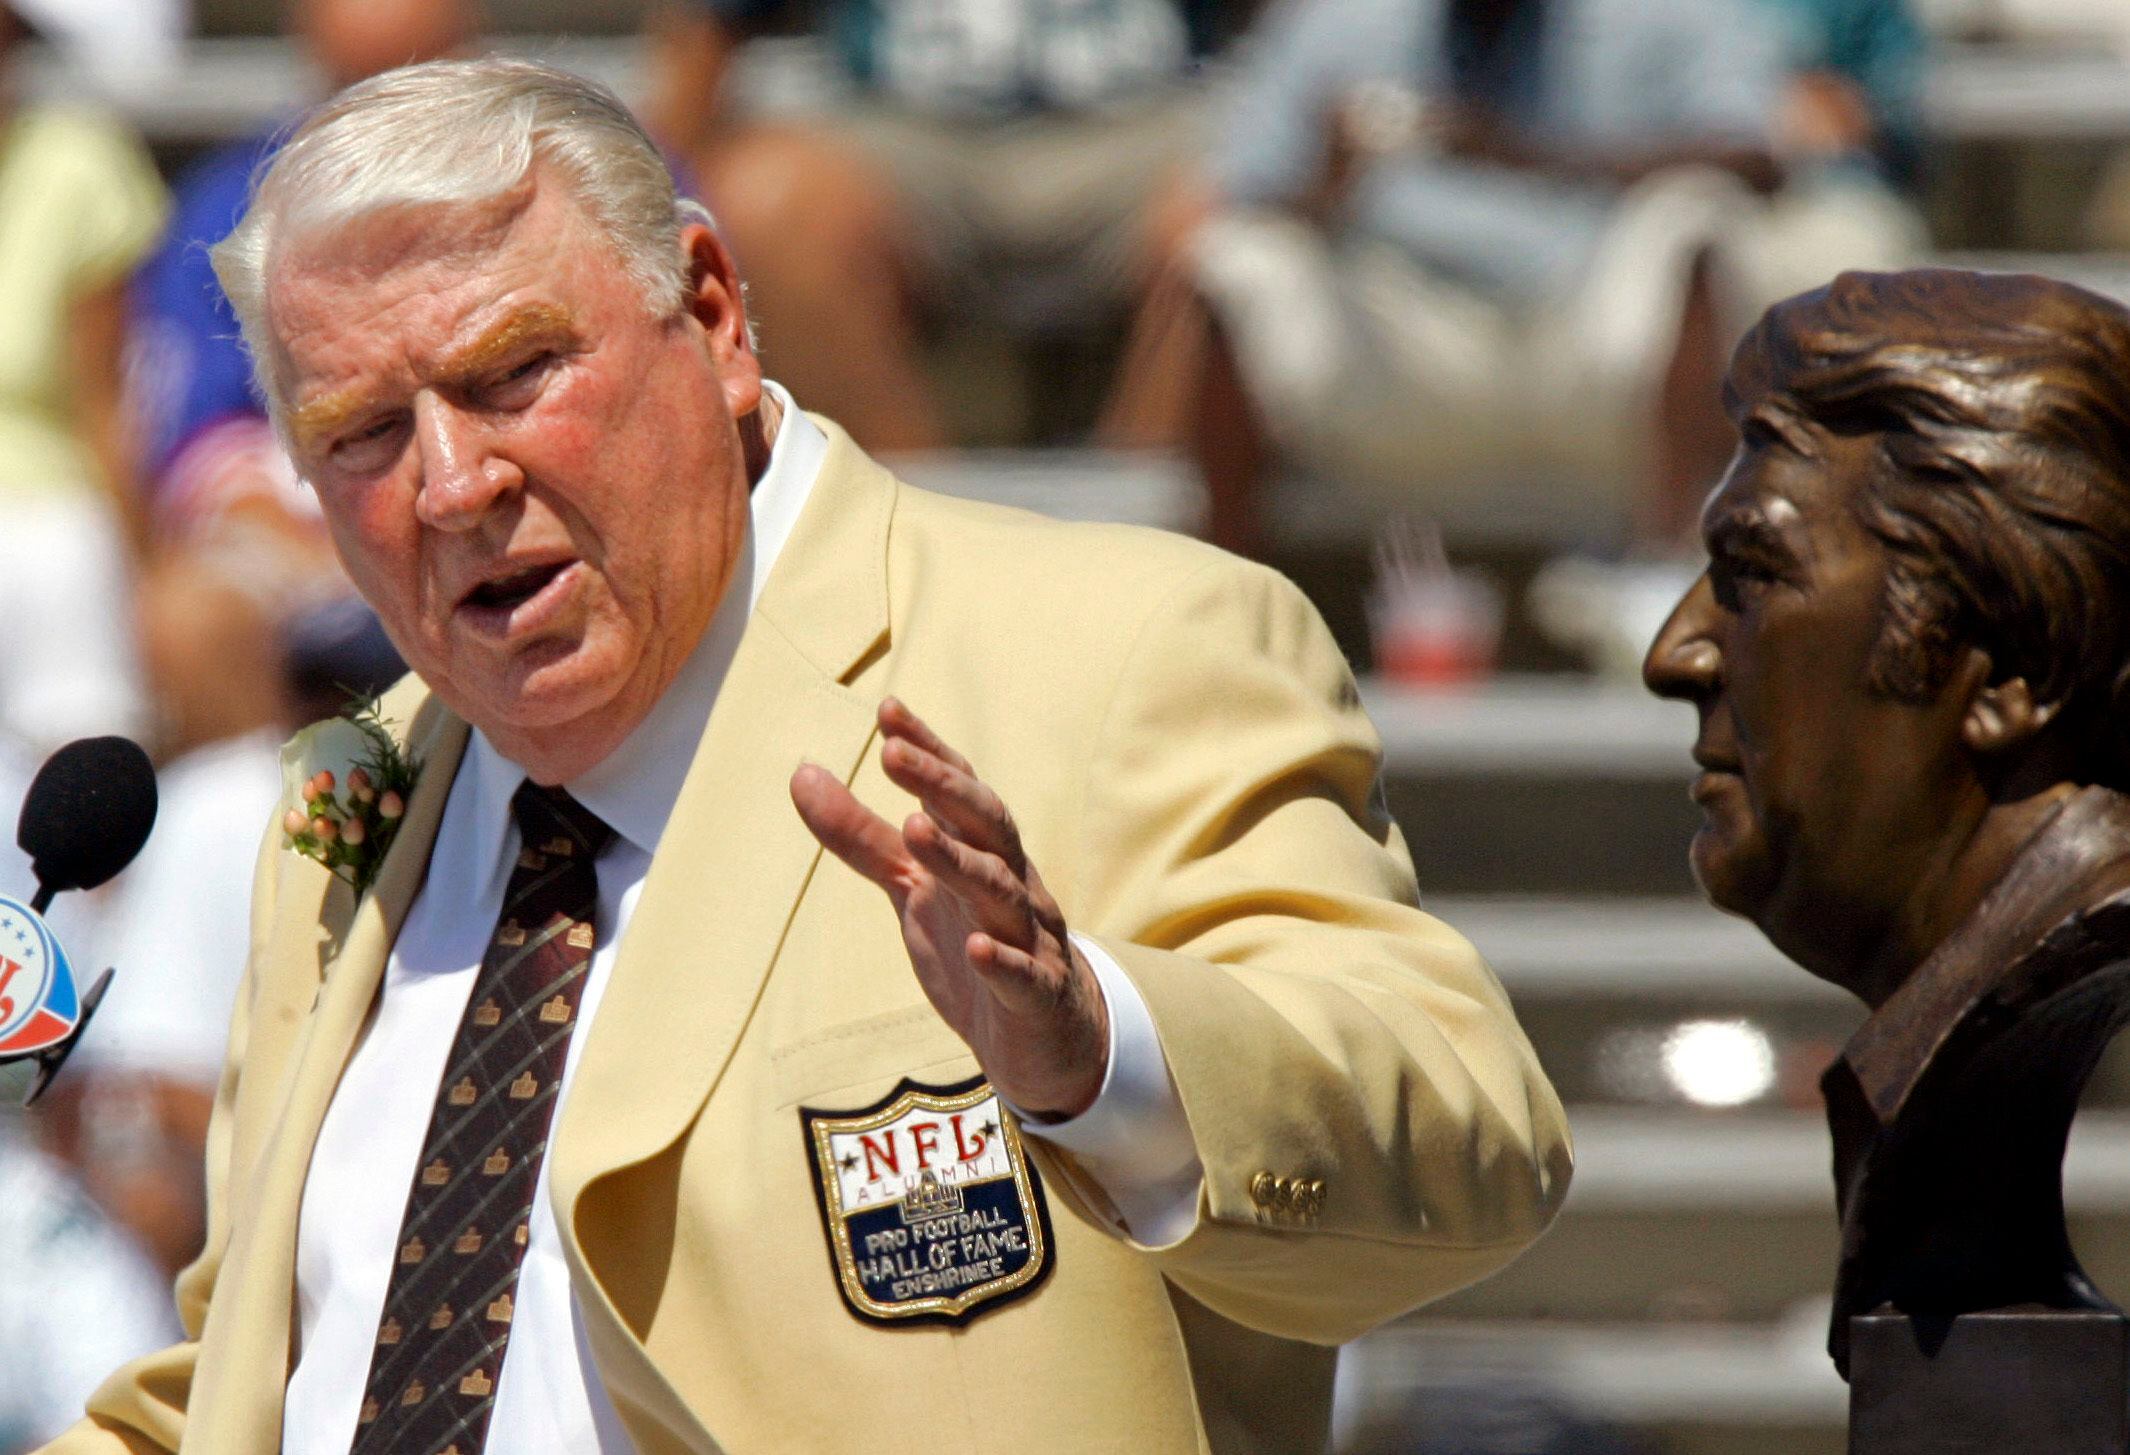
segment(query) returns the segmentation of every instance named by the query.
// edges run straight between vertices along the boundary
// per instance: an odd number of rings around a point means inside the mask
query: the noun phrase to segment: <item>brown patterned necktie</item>
[[[594,861],[614,831],[562,790],[527,783],[512,798],[523,846],[505,891],[503,911],[479,970],[448,1059],[407,1203],[352,1455],[474,1455],[483,1448],[512,1324],[514,1298],[561,1075],[593,952],[597,888]]]

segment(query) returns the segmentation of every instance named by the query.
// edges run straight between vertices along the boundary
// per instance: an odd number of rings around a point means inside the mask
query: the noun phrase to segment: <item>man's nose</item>
[[[431,391],[419,393],[414,404],[414,433],[421,476],[415,511],[424,525],[449,532],[475,528],[500,498],[515,491],[523,483],[522,471],[495,451],[488,432],[479,421]]]
[[[1643,662],[1643,679],[1649,691],[1661,697],[1697,700],[1714,690],[1721,673],[1721,653],[1713,634],[1716,616],[1713,589],[1705,571],[1678,602],[1652,642]]]

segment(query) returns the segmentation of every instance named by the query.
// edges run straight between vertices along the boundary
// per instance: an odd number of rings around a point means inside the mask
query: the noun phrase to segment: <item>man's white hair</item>
[[[678,196],[659,150],[619,99],[602,84],[530,61],[489,58],[430,62],[395,69],[351,86],[311,113],[280,148],[255,186],[252,202],[238,226],[211,251],[212,263],[238,319],[261,390],[277,421],[283,401],[266,314],[267,283],[278,252],[293,238],[341,228],[382,210],[474,203],[500,196],[523,183],[536,163],[550,167],[613,246],[656,317],[681,307],[689,277],[678,234],[689,221],[711,221],[702,205]]]

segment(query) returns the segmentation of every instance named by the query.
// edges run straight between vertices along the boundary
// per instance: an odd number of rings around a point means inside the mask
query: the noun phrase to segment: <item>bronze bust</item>
[[[1650,689],[1698,707],[1695,873],[1713,903],[1753,920],[1785,955],[1863,998],[1873,1013],[1824,1077],[1843,1237],[1831,1350],[1846,1375],[1850,1316],[1890,1306],[1919,1325],[1998,1308],[2113,1309],[2079,1269],[2064,1228],[2060,1163],[2079,1093],[2130,1007],[2130,312],[2088,291],[2038,277],[1931,271],[1851,275],[1771,308],[1736,350],[1724,391],[1741,443],[1702,517],[1710,563],[1655,639],[1643,669]]]

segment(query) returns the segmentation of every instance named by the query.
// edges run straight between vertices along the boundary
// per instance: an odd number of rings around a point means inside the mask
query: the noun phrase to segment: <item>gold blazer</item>
[[[1566,1191],[1570,1154],[1562,1112],[1493,975],[1461,936],[1417,909],[1412,866],[1378,790],[1379,746],[1345,664],[1311,606],[1283,577],[1187,540],[1138,529],[1063,523],[924,493],[897,482],[826,422],[832,449],[750,622],[651,870],[551,1144],[552,1200],[600,1376],[643,1455],[779,1452],[1271,1452],[1323,1447],[1336,1343],[1499,1268],[1538,1234]],[[1054,1230],[1045,1282],[958,1325],[861,1322],[840,1293],[799,1110],[865,1108],[906,1078],[943,1086],[977,1075],[975,1059],[923,1000],[884,896],[818,848],[790,806],[786,780],[802,759],[828,767],[894,822],[913,807],[877,764],[874,706],[891,691],[925,715],[1003,795],[1069,923],[1113,952],[1149,1004],[1206,1173],[1193,1229],[1168,1247],[1138,1245],[1073,1160],[1027,1136]],[[209,1138],[210,1219],[205,1251],[177,1283],[189,1341],[120,1369],[52,1451],[272,1455],[279,1447],[301,1190],[319,1126],[376,995],[392,940],[420,884],[467,729],[411,678],[386,703],[426,766],[377,883],[361,900],[269,831],[257,872],[252,949]]]

